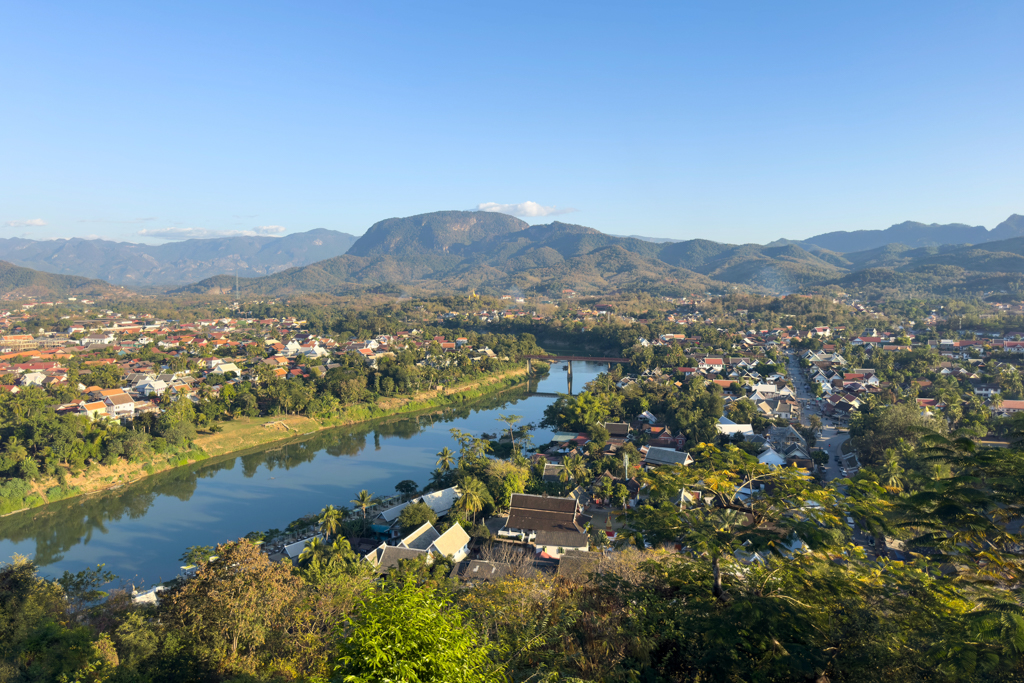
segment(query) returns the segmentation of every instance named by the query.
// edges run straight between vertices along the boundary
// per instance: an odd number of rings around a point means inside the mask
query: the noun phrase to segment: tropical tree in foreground
[[[490,655],[494,646],[481,638],[467,619],[464,611],[452,603],[451,599],[431,588],[418,586],[412,581],[397,585],[389,583],[369,593],[345,625],[338,625],[338,635],[342,643],[335,668],[341,680],[357,683],[384,681],[414,681],[422,683],[487,683],[504,679],[504,667],[494,662]]]

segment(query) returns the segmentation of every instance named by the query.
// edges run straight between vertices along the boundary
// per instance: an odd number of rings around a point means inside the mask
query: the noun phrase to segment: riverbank
[[[202,434],[197,438],[193,449],[176,453],[152,454],[144,461],[133,463],[122,461],[111,467],[93,463],[77,476],[66,475],[64,485],[54,479],[34,483],[26,499],[28,505],[2,516],[13,515],[50,503],[118,488],[141,480],[149,476],[208,459],[240,453],[279,442],[287,442],[328,429],[355,425],[373,420],[449,407],[484,397],[524,383],[527,369],[523,367],[431,392],[422,392],[411,397],[388,397],[377,403],[347,406],[334,418],[319,421],[299,415],[240,418],[218,423],[224,429],[218,433]]]

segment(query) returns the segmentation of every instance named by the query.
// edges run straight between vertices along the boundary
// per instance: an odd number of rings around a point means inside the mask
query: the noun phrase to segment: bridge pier
[[[532,371],[532,360],[528,358],[527,361],[527,372],[528,376],[532,376],[533,372]]]

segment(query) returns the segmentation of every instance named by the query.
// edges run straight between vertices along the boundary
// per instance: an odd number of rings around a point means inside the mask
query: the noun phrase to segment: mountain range
[[[1024,216],[1014,214],[990,231],[982,226],[971,226],[963,224],[926,224],[910,221],[897,224],[883,230],[838,231],[825,233],[799,242],[805,246],[815,246],[837,252],[848,252],[875,249],[891,244],[899,244],[910,247],[925,247],[949,244],[979,244],[1024,236]]]
[[[556,295],[566,288],[582,293],[640,290],[667,295],[745,287],[752,291],[782,293],[813,290],[831,286],[869,294],[898,295],[1001,289],[1021,280],[1024,269],[1024,216],[1014,215],[990,231],[978,226],[902,223],[883,230],[827,233],[801,241],[779,240],[768,245],[720,243],[704,239],[678,241],[606,234],[585,226],[557,222],[534,226],[506,214],[468,211],[445,211],[379,221],[358,237],[323,229],[280,237],[238,237],[184,241],[155,247],[94,240],[0,240],[0,258],[35,268],[102,279],[137,289],[158,287],[178,293],[226,293],[237,285],[246,293],[264,295],[310,292],[337,294],[372,289],[379,291],[526,291]]]
[[[36,240],[20,238],[0,238],[0,257],[13,264],[46,272],[96,278],[135,289],[144,288],[178,286],[220,274],[228,273],[251,277],[270,274],[345,253],[356,240],[355,236],[332,230],[319,229],[278,237],[256,236],[237,236],[203,239],[192,239],[155,245],[75,238],[71,239]]]
[[[755,291],[786,293],[837,284],[840,288],[939,292],[954,287],[970,289],[998,287],[1019,279],[1024,270],[1024,235],[1024,218],[1014,215],[993,231],[965,226],[928,226],[906,223],[856,239],[861,245],[884,244],[870,248],[844,252],[824,248],[814,240],[829,244],[840,242],[839,232],[799,242],[782,241],[767,245],[732,245],[701,239],[659,243],[641,238],[608,235],[588,227],[557,222],[532,226],[511,216],[478,212],[446,211],[381,221],[370,228],[344,255],[241,283],[243,291],[266,295],[290,292],[344,293],[367,287],[396,291],[417,288],[444,291],[476,289],[498,291],[518,290],[557,294],[567,287],[581,293],[605,293],[617,290],[641,290],[665,294],[747,287]],[[226,291],[235,284],[229,276],[205,280],[180,290],[197,293]],[[966,236],[987,238],[979,244],[946,244],[919,246],[889,243],[886,239],[903,238],[918,244]],[[873,273],[879,285],[859,274],[869,271]],[[931,229],[940,237],[931,241],[926,236]]]

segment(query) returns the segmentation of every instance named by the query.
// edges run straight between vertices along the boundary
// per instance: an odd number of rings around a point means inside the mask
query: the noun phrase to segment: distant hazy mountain
[[[626,237],[659,244],[679,242],[681,240],[677,240],[668,238],[663,238],[635,235],[621,235],[615,234],[611,236],[622,237]]]
[[[115,287],[103,281],[76,276],[52,274],[18,266],[5,261],[0,261],[0,298],[9,299],[20,299],[32,297],[37,299],[60,298],[74,295],[81,296],[103,296],[123,292],[122,288]]]
[[[1015,214],[989,232],[984,226],[970,226],[963,224],[926,224],[909,221],[894,225],[884,230],[836,231],[815,236],[802,241],[803,246],[811,245],[837,252],[857,252],[879,248],[892,244],[899,244],[911,247],[930,247],[951,244],[976,244],[1024,236],[1024,217]]]
[[[155,246],[102,240],[62,239],[41,241],[18,238],[0,239],[0,256],[14,264],[43,271],[102,279],[111,283],[136,288],[174,286],[226,273],[249,277],[271,274],[292,267],[301,266],[345,253],[356,240],[355,236],[331,230],[319,229],[278,237],[254,237],[242,236],[179,241]]]

